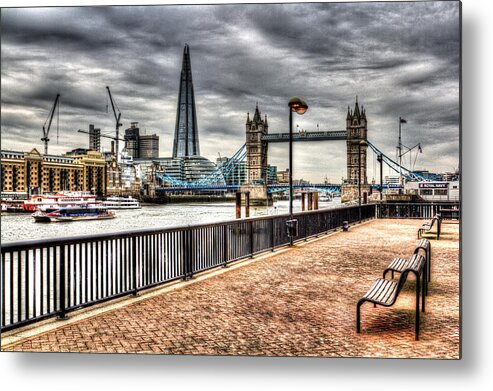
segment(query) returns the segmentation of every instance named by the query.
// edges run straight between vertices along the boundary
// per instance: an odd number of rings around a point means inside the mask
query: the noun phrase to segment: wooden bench
[[[394,279],[394,273],[401,273],[407,270],[417,270],[422,266],[422,281],[421,285],[422,293],[422,310],[424,313],[425,307],[425,297],[428,293],[427,284],[428,286],[427,269],[426,258],[419,254],[415,253],[408,259],[402,258],[394,258],[391,262],[386,268],[383,273],[384,280],[389,270],[392,274],[392,279]]]
[[[423,237],[419,242],[413,253],[414,254],[419,254],[421,250],[424,254],[426,265],[426,288],[425,286],[426,295],[428,295],[428,284],[431,280],[431,244],[429,240]],[[394,272],[398,271],[400,270],[392,270],[392,264],[394,263],[400,267],[404,267],[404,262],[408,262],[412,259],[407,260],[403,258],[395,258],[387,268],[391,273],[392,280],[394,277]],[[385,271],[383,277],[385,278],[386,273]]]
[[[422,255],[416,254],[412,256],[413,262],[406,264],[402,263],[400,269],[396,264],[394,271],[398,271],[400,275],[398,280],[388,280],[384,278],[377,279],[365,295],[357,302],[356,321],[356,325],[357,333],[360,333],[360,307],[366,302],[372,302],[374,306],[379,305],[389,307],[395,303],[407,279],[409,273],[414,273],[416,280],[415,335],[415,339],[419,341],[420,299],[421,283],[420,278],[423,278],[423,285],[425,278],[425,259]],[[423,290],[423,302],[422,311],[424,312],[425,295]],[[384,275],[391,269],[386,268]]]
[[[436,227],[437,225],[436,232],[436,238],[438,241],[440,237],[441,225],[441,217],[439,214],[435,215],[431,221],[424,224],[418,229],[418,240],[425,233],[430,233],[436,221]]]

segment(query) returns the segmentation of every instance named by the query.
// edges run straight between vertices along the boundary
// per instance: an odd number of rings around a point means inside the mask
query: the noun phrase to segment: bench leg
[[[428,271],[427,274],[428,282],[432,281],[431,280],[431,246],[426,252],[427,267]]]
[[[420,280],[419,275],[416,275],[416,307],[415,312],[416,310],[415,323],[415,340],[419,340],[419,333],[420,313],[419,306],[420,286]]]
[[[426,263],[424,269],[425,277],[423,282],[425,286],[425,295],[428,296],[429,294],[429,283],[431,280],[431,276],[430,278],[431,272],[431,249],[430,247],[427,251],[425,248],[426,257],[425,258]]]
[[[357,333],[360,333],[360,308],[364,301],[358,301],[357,305],[356,318],[356,329]]]
[[[425,300],[427,292],[427,271],[425,266],[423,269],[422,280],[422,284],[421,289],[422,289],[421,293],[422,299],[422,308],[421,310],[424,314],[425,310]]]

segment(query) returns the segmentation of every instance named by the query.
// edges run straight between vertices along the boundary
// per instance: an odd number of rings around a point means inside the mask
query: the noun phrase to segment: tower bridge
[[[200,179],[193,182],[184,181],[173,177],[163,172],[155,172],[153,176],[166,186],[156,187],[156,192],[207,191],[249,191],[252,202],[265,203],[272,193],[288,190],[288,184],[267,184],[267,165],[268,145],[272,143],[289,142],[289,133],[268,133],[268,126],[267,115],[262,119],[257,105],[252,120],[248,112],[246,126],[246,141],[235,154],[215,170]],[[361,178],[362,197],[369,194],[372,189],[379,189],[379,185],[369,185],[367,181],[367,151],[368,147],[378,156],[378,160],[390,167],[393,171],[410,180],[426,181],[425,178],[402,166],[384,154],[367,139],[367,122],[364,107],[360,110],[357,98],[354,110],[348,109],[346,120],[347,130],[306,132],[298,132],[293,134],[293,142],[324,141],[337,141],[346,140],[347,154],[347,178],[343,184],[301,184],[293,187],[303,189],[315,189],[340,194],[343,202],[358,198],[359,188],[358,182]],[[223,178],[246,161],[247,181],[245,185],[233,184],[225,184]],[[360,144],[363,139],[366,143]]]
[[[299,132],[293,133],[293,142],[322,141],[332,141],[345,140],[347,148],[347,184],[341,187],[342,202],[354,199],[358,196],[360,181],[363,200],[371,192],[367,182],[367,124],[366,111],[362,105],[360,110],[357,96],[354,109],[348,108],[346,119],[346,130],[307,132]],[[267,178],[267,167],[268,143],[290,142],[290,133],[281,133],[273,134],[268,132],[268,123],[267,116],[262,117],[257,103],[253,119],[247,112],[246,131],[246,145],[247,183],[242,190],[249,191],[252,202],[264,203],[268,197]]]

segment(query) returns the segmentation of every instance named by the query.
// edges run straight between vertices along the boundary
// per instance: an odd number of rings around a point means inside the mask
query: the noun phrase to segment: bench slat
[[[372,286],[368,292],[364,295],[363,299],[376,303],[376,304],[387,305],[395,300],[396,293],[398,284],[396,281],[383,279],[377,279]]]

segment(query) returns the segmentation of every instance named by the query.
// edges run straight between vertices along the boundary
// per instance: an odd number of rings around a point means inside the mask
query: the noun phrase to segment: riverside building
[[[1,150],[0,188],[3,198],[11,195],[17,198],[21,195],[27,197],[31,194],[54,193],[62,191],[75,191],[88,190],[103,196],[106,192],[106,173],[104,157],[99,152],[80,149],[72,151],[64,156],[54,155],[43,155],[35,148],[28,152]]]

